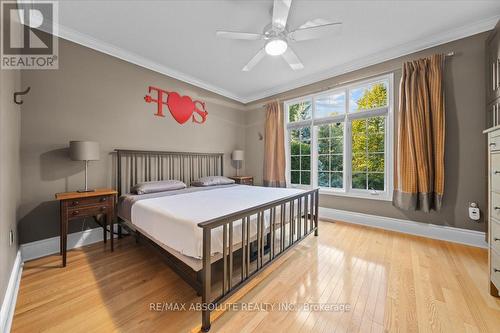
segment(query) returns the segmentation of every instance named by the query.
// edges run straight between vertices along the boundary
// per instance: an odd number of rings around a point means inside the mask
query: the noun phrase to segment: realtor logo
[[[58,69],[58,47],[57,32],[57,2],[51,1],[1,1],[1,69]]]

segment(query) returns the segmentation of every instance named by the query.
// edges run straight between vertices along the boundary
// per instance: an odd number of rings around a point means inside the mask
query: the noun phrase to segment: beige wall
[[[20,181],[20,146],[21,124],[21,107],[13,102],[13,93],[21,90],[21,72],[18,70],[4,70],[0,69],[0,302],[3,301],[11,273],[18,249],[18,234],[17,230],[18,210],[20,203],[21,190]],[[10,246],[10,231],[14,232],[14,243]],[[4,23],[2,18],[0,18],[0,27]]]
[[[391,202],[351,198],[327,195],[320,196],[320,206],[325,207],[436,224],[476,230],[485,230],[484,217],[487,203],[486,190],[486,140],[482,132],[486,124],[485,101],[485,80],[484,49],[487,32],[446,44],[339,76],[304,87],[286,92],[272,97],[284,100],[303,95],[333,86],[337,83],[354,80],[391,71],[394,71],[395,93],[395,106],[398,107],[399,82],[402,71],[393,69],[399,68],[402,62],[436,53],[454,51],[456,55],[447,59],[445,73],[446,124],[445,189],[444,204],[441,212],[424,213],[403,211],[393,207]],[[255,176],[259,183],[262,183],[263,141],[257,141],[257,133],[264,130],[264,112],[262,105],[266,100],[261,100],[247,106],[251,111],[246,115],[247,127],[247,161],[246,172]],[[481,223],[472,222],[468,217],[468,204],[473,201],[477,202],[482,211]]]
[[[22,71],[23,86],[31,86],[31,91],[23,105],[21,152],[22,169],[22,201],[19,225],[21,243],[57,236],[59,232],[58,219],[58,204],[54,199],[54,193],[80,189],[84,183],[83,163],[69,160],[67,147],[70,140],[94,140],[101,143],[101,160],[89,164],[89,187],[110,186],[112,169],[110,152],[117,148],[186,151],[225,152],[225,173],[232,176],[235,172],[230,160],[230,154],[233,149],[245,147],[245,117],[243,105],[193,86],[64,40],[59,41],[59,70],[43,71]],[[190,123],[180,125],[168,115],[164,118],[154,117],[156,105],[145,103],[144,98],[149,84],[205,101],[209,113],[206,123],[201,125]],[[89,223],[77,222],[71,225],[70,231],[78,231],[88,227]]]
[[[253,175],[255,184],[262,185],[263,183],[263,168],[264,146],[264,140],[260,140],[260,135],[264,136],[264,130],[265,112],[263,109],[247,111],[245,115],[246,127],[246,131],[245,164],[245,169],[248,175]]]
[[[112,169],[109,153],[115,148],[136,148],[187,151],[221,151],[226,153],[225,174],[234,174],[229,154],[235,148],[245,148],[246,154],[243,173],[253,175],[257,184],[262,184],[263,141],[259,139],[259,133],[263,134],[264,113],[262,108],[263,100],[246,106],[190,85],[61,39],[60,44],[60,69],[52,71],[22,71],[22,85],[33,87],[23,106],[21,150],[22,194],[19,227],[21,244],[58,235],[58,206],[53,197],[56,192],[79,189],[83,183],[83,163],[70,161],[67,155],[67,145],[70,140],[95,140],[101,142],[101,160],[90,164],[90,187],[110,186]],[[480,34],[415,54],[376,65],[278,95],[280,99],[292,98],[342,82],[391,71],[400,66],[402,61],[439,52],[455,51],[456,55],[447,60],[446,71],[447,140],[446,155],[446,187],[444,208],[441,212],[428,214],[400,211],[387,202],[321,195],[321,206],[484,231],[484,219],[479,223],[470,222],[466,215],[468,202],[477,201],[484,212],[486,202],[485,187],[485,139],[481,133],[485,123],[484,100],[484,41],[487,34]],[[154,85],[207,101],[208,121],[202,125],[188,123],[181,126],[169,117],[162,119],[153,116],[154,105],[145,103],[143,99],[148,85]],[[71,232],[87,228],[91,223],[72,223]],[[395,70],[395,84],[397,89],[400,72]]]
[[[18,248],[17,233],[17,212],[20,201],[20,159],[19,154],[21,119],[21,114],[20,107],[13,102],[13,93],[20,90],[20,71],[16,70],[0,70],[0,301],[4,296]],[[14,244],[10,246],[10,234],[11,229],[14,233]]]

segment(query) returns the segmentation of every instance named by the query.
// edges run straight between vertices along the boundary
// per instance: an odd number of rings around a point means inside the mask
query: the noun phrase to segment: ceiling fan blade
[[[273,27],[279,30],[283,30],[286,26],[288,16],[292,0],[274,0],[272,19],[272,23]]]
[[[325,19],[319,18],[315,18],[317,19],[310,20],[306,22],[297,28],[296,30],[298,29],[302,29],[312,27],[329,24],[334,22],[329,21]]]
[[[304,28],[300,28],[290,32],[288,36],[291,40],[296,41],[301,41],[306,40],[317,39],[331,34],[340,33],[342,25],[342,23],[337,22],[335,23],[331,23],[320,25],[312,26]]]
[[[242,71],[249,71],[259,62],[260,62],[265,55],[266,53],[264,48],[262,48],[262,49],[258,51],[256,55],[242,68]]]
[[[299,70],[304,68],[304,66],[292,49],[289,46],[286,51],[281,55],[293,70]]]
[[[220,31],[216,31],[216,36],[218,37],[230,39],[245,40],[259,40],[265,37],[261,34],[255,33],[242,32],[222,31],[218,30]]]

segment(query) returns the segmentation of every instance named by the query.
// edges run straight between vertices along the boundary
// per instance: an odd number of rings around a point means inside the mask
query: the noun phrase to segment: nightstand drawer
[[[69,200],[67,202],[69,208],[77,208],[87,206],[103,205],[112,204],[112,197],[110,196],[103,196],[99,197],[90,197],[77,199]]]
[[[82,217],[94,216],[98,214],[101,214],[106,213],[110,206],[105,204],[100,206],[97,205],[86,207],[83,206],[78,208],[72,207],[68,207],[68,218],[70,219]]]
[[[236,184],[247,185],[253,185],[253,177],[251,176],[235,176],[231,177],[227,177],[234,180]]]

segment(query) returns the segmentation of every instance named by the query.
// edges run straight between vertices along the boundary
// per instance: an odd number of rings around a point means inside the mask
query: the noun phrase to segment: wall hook
[[[18,97],[19,95],[23,95],[27,94],[30,90],[31,87],[28,87],[25,91],[19,92],[15,92],[14,95],[14,103],[19,104],[19,105],[23,104],[23,101],[22,100],[18,101]]]

